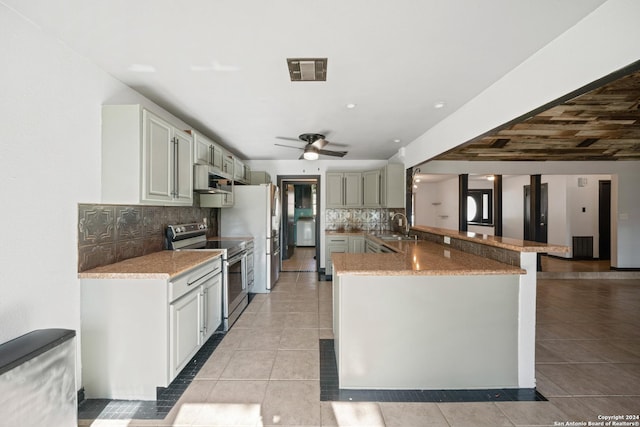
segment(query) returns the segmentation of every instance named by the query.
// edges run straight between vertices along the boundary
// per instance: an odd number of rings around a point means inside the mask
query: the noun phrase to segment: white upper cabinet
[[[192,136],[138,105],[103,106],[102,117],[102,203],[127,204],[179,205],[188,206],[193,205],[193,141]]]
[[[191,134],[194,140],[194,164],[199,164],[208,165],[213,163],[212,155],[212,151],[214,143],[198,132],[192,130]]]
[[[403,164],[390,163],[380,170],[381,174],[380,181],[381,185],[380,192],[380,200],[381,206],[389,208],[405,208],[406,199],[405,178],[405,170]]]
[[[327,172],[326,177],[327,182],[326,198],[327,208],[362,207],[362,174],[359,172]]]
[[[373,171],[367,171],[362,173],[363,179],[363,207],[381,207],[381,170],[375,170]]]
[[[212,171],[216,173],[223,171],[224,158],[224,151],[222,147],[209,139],[199,132],[194,130],[191,130],[194,140],[194,164],[198,164],[212,166]]]

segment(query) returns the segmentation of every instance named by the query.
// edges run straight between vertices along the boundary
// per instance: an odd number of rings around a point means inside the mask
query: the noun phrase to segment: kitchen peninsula
[[[566,252],[566,247],[424,227],[416,227],[411,230],[422,240],[378,241],[396,253],[333,253],[333,324],[339,387],[345,389],[464,389],[535,388],[535,364],[536,252]]]

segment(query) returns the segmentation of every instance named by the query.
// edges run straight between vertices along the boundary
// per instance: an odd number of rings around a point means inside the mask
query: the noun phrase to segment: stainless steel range
[[[252,248],[254,242],[243,240],[232,240],[228,238],[220,240],[207,240],[206,233],[208,226],[204,223],[192,223],[188,224],[169,225],[166,233],[168,250],[218,250],[223,252],[222,258],[223,270],[223,303],[224,331],[228,330],[237,319],[248,304],[247,275],[247,250]]]

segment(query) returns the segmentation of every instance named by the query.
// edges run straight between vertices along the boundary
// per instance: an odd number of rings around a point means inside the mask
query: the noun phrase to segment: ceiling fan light
[[[304,159],[309,160],[317,160],[319,157],[318,153],[310,151],[304,153]]]
[[[311,145],[307,145],[304,150],[304,154],[303,155],[304,159],[309,160],[317,160],[319,157],[318,149],[315,147]]]

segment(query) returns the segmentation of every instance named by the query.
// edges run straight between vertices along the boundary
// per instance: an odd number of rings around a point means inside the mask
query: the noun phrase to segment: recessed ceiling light
[[[357,104],[351,103],[347,104],[346,103],[346,108],[350,109],[354,109],[355,108]]]
[[[434,108],[439,109],[443,108],[445,106],[445,102],[441,101],[438,102],[434,104]]]
[[[394,139],[393,142],[395,143],[399,143],[402,141],[399,139]]]

